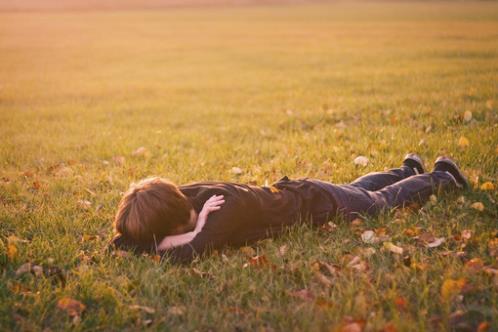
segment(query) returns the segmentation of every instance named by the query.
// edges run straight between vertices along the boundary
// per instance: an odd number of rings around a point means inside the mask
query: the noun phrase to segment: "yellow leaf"
[[[470,144],[469,140],[464,136],[461,136],[458,141],[458,146],[462,148],[465,148],[469,146]]]
[[[481,190],[486,191],[491,191],[495,189],[495,187],[493,183],[489,181],[488,181],[484,183],[480,186],[480,188]]]
[[[80,316],[86,308],[86,306],[82,303],[81,302],[68,297],[63,297],[58,301],[57,306],[59,309],[63,310],[71,317],[73,317]]]
[[[399,254],[403,254],[403,248],[395,245],[391,242],[384,242],[383,244],[384,248],[394,253]]]
[[[11,262],[12,261],[13,261],[17,255],[18,254],[18,250],[15,244],[13,243],[8,243],[7,248],[7,256]]]
[[[461,279],[446,279],[443,283],[441,287],[441,295],[443,299],[443,300],[447,300],[456,295],[460,293],[464,286],[465,286],[466,282],[464,278],[459,278]]]
[[[464,122],[470,122],[472,119],[472,112],[470,111],[465,111],[463,115],[463,118]]]
[[[479,202],[476,202],[472,204],[471,207],[476,210],[483,212],[485,207],[484,207],[483,203]]]

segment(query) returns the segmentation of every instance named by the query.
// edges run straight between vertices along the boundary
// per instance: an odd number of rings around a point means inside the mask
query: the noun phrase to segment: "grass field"
[[[444,3],[345,3],[314,5],[225,7],[152,10],[9,12],[0,15],[0,330],[91,331],[115,330],[280,331],[442,331],[498,330],[497,198],[498,143],[498,3],[482,2]],[[263,241],[243,250],[227,249],[183,268],[153,258],[109,253],[105,250],[112,235],[112,221],[119,197],[132,181],[156,174],[180,183],[204,180],[227,180],[264,185],[284,177],[314,177],[341,183],[365,173],[399,165],[405,152],[418,151],[429,165],[441,153],[455,157],[473,181],[474,191],[435,197],[418,212],[394,212],[351,225],[335,221],[338,227],[320,231],[297,226],[281,239]],[[380,242],[365,244],[360,235],[373,229]],[[354,166],[353,159],[362,154],[371,160],[366,167]],[[264,254],[268,264],[251,264],[247,257]],[[432,236],[446,239],[441,245],[428,248]],[[390,242],[403,249],[403,254],[391,252]],[[79,301],[67,307],[64,297]],[[232,172],[233,167],[241,168],[242,174]]]

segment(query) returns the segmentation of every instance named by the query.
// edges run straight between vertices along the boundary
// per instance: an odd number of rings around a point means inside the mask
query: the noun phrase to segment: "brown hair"
[[[190,202],[174,183],[162,178],[155,177],[145,179],[137,183],[133,183],[128,191],[123,196],[119,204],[114,223],[116,231],[138,244],[144,244],[158,242],[165,236],[177,233],[179,228],[183,226],[187,226],[190,220],[190,213],[192,206]]]

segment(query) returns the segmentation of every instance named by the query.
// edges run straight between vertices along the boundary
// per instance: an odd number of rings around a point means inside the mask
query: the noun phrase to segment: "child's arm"
[[[198,216],[195,229],[193,231],[177,235],[166,236],[161,242],[158,247],[158,250],[162,251],[186,244],[192,241],[195,237],[202,229],[204,226],[208,216],[210,213],[220,209],[222,204],[225,202],[222,195],[218,196],[214,195],[206,201],[201,211]]]

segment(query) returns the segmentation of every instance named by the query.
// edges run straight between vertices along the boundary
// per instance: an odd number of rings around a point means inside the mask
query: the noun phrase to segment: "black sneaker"
[[[434,171],[441,171],[450,173],[453,176],[457,183],[457,185],[465,189],[467,189],[470,187],[468,181],[459,168],[455,162],[449,158],[444,156],[439,156],[436,160],[434,164]]]
[[[407,166],[413,169],[416,174],[422,174],[425,172],[424,165],[422,158],[418,155],[414,153],[410,153],[405,156],[403,161],[403,165]]]

